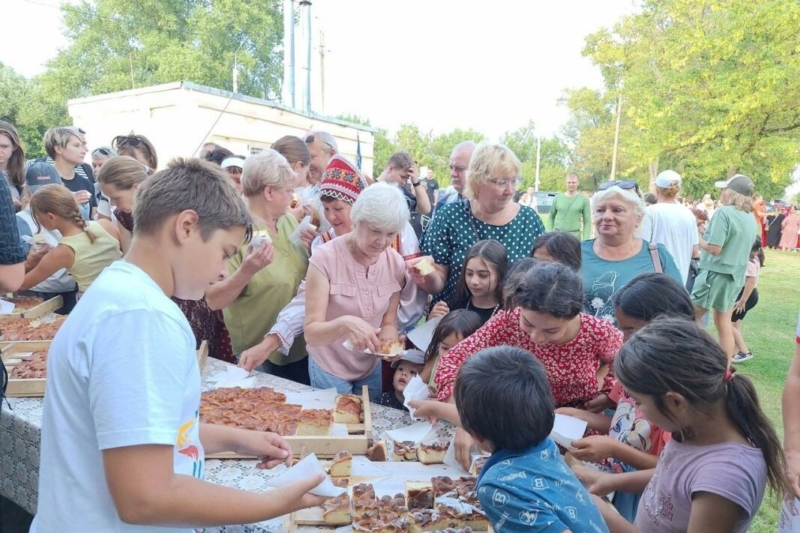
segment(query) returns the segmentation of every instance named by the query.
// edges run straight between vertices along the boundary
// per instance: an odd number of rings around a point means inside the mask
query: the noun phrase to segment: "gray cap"
[[[54,184],[62,185],[63,183],[56,169],[51,165],[45,162],[38,162],[33,164],[27,169],[25,177],[26,184],[31,194],[44,185]]]
[[[722,189],[728,188],[740,194],[747,196],[752,196],[754,192],[754,182],[748,177],[742,174],[738,174],[727,180],[715,182],[715,187]]]

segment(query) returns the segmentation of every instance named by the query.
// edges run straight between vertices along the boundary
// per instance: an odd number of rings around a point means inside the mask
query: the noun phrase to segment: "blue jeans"
[[[372,372],[364,378],[354,381],[348,381],[333,375],[325,371],[314,361],[313,357],[309,356],[308,363],[311,386],[317,388],[322,389],[335,388],[339,394],[353,394],[360,395],[364,384],[368,386],[370,399],[375,400],[381,393],[382,382],[381,367],[379,363]]]

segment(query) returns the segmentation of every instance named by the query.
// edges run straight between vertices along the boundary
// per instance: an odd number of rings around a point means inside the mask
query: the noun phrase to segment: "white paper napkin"
[[[394,442],[408,442],[421,443],[433,430],[433,425],[428,422],[420,422],[413,425],[388,431],[386,431],[386,435]]]
[[[249,373],[245,370],[239,367],[229,365],[224,372],[220,372],[210,377],[209,382],[215,382],[214,388],[228,388],[232,387],[249,388],[254,388],[256,383],[256,376],[248,377]]]
[[[428,399],[430,395],[430,392],[428,386],[418,374],[410,381],[403,392],[404,400],[404,405],[409,411],[410,416],[414,420],[423,420],[423,418],[415,416],[415,409],[408,406],[410,401],[420,401]]]
[[[295,482],[322,474],[327,474],[315,454],[312,453],[287,470],[282,474],[276,478],[270,479],[267,484],[272,487],[279,488],[283,487]],[[321,483],[309,491],[312,494],[324,497],[336,497],[344,493],[348,489],[334,486],[331,479],[326,475],[325,480]]]
[[[406,354],[408,352],[405,350],[401,351],[393,356],[388,354],[381,354],[375,353],[367,349],[362,350],[363,353],[375,355],[381,357],[399,357]],[[346,349],[352,351],[357,351],[353,345],[349,340],[345,340],[342,345]]]
[[[572,441],[582,439],[587,427],[587,422],[571,416],[556,413],[554,426],[550,436],[560,445],[566,448],[572,448]]]
[[[7,301],[0,299],[0,314],[8,314],[12,313],[15,307],[15,303]]]
[[[461,472],[468,473],[468,471],[463,468],[460,463],[456,460],[455,453],[454,438],[450,443],[446,452],[444,460],[443,459],[444,464]],[[478,457],[482,455],[477,445],[473,444],[470,450],[471,463]]]
[[[311,216],[307,215],[303,219],[290,236],[290,241],[295,244],[300,244],[300,236],[303,231],[307,229],[311,229],[313,231],[317,231],[317,227],[311,223]]]
[[[433,319],[407,333],[407,337],[417,348],[423,352],[426,352],[432,340],[433,334],[436,328],[442,319],[442,317]]]

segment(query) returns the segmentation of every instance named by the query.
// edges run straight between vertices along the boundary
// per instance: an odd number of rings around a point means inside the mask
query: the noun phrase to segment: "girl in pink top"
[[[401,291],[405,282],[405,264],[402,257],[390,246],[409,218],[409,210],[399,190],[389,185],[376,184],[363,191],[353,206],[351,216],[354,230],[319,247],[311,258],[306,283],[307,297],[304,330],[310,356],[309,369],[312,386],[320,388],[335,387],[340,394],[359,392],[362,385],[368,385],[371,398],[381,394],[381,370],[379,357],[363,351],[379,352],[382,341],[398,339],[397,318]],[[342,344],[348,340],[354,348],[348,349]]]

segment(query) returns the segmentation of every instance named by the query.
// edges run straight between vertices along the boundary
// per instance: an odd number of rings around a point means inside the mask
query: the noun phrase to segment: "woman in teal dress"
[[[435,272],[423,277],[411,268],[415,282],[424,290],[434,296],[434,303],[442,300],[447,301],[453,296],[467,252],[476,243],[483,240],[495,239],[505,246],[510,264],[518,260],[529,256],[534,242],[546,230],[539,216],[532,208],[514,203],[512,199],[519,184],[520,161],[510,149],[501,144],[481,143],[476,148],[471,158],[466,177],[465,199],[451,203],[439,209],[423,237],[422,252],[433,259]]]

